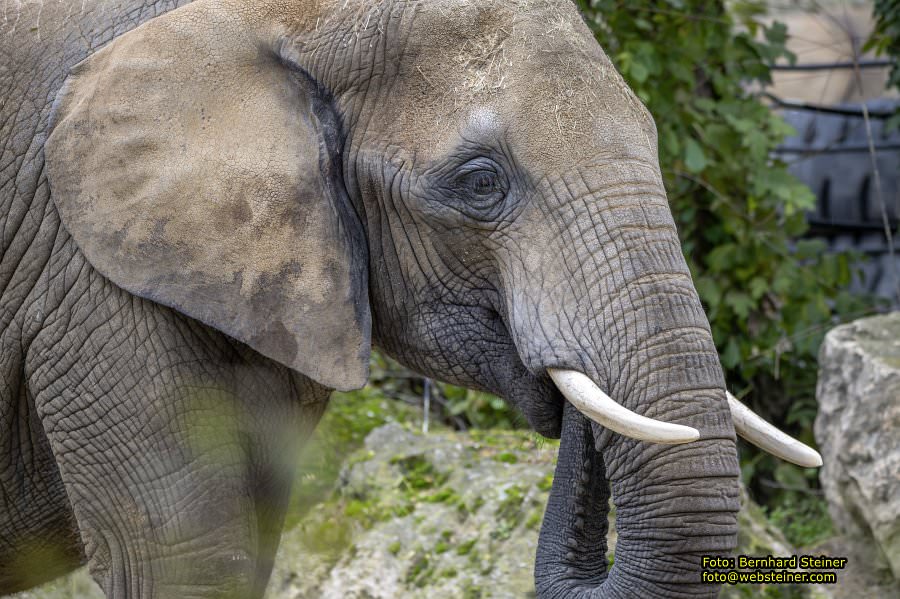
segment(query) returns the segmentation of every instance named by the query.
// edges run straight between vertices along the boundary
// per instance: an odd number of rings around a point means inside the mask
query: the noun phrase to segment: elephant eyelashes
[[[488,171],[480,171],[472,173],[468,176],[468,184],[473,194],[482,197],[489,196],[499,191],[499,182],[496,173]]]
[[[501,167],[490,159],[476,159],[463,166],[455,182],[455,186],[460,194],[471,203],[483,207],[489,207],[499,201],[507,194],[507,183]]]

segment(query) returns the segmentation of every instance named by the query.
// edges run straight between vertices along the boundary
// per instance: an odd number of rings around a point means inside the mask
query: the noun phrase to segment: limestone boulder
[[[900,311],[892,314],[866,318],[835,328],[827,334],[820,352],[817,394],[820,409],[815,424],[815,435],[823,455],[824,465],[820,475],[832,518],[840,531],[874,549],[874,558],[882,561],[900,581]]]

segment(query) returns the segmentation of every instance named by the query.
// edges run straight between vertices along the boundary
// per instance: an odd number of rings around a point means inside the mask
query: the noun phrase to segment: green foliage
[[[457,554],[462,556],[467,555],[471,552],[473,548],[478,541],[477,537],[464,542],[457,546],[456,551]]]
[[[526,426],[523,418],[506,402],[502,399],[489,393],[471,390],[443,383],[435,383],[436,393],[445,400],[443,405],[449,415],[462,418],[468,427],[483,428],[498,428],[511,429],[522,428]]]
[[[599,41],[637,95],[645,102],[657,122],[661,168],[687,260],[708,316],[730,387],[762,414],[787,426],[805,442],[813,442],[811,427],[816,410],[815,381],[818,348],[826,330],[839,321],[871,311],[871,305],[846,291],[854,273],[854,254],[826,254],[822,241],[796,240],[808,230],[803,213],[814,207],[814,194],[792,176],[772,152],[793,130],[751,90],[770,82],[770,66],[777,60],[795,61],[786,48],[787,30],[781,23],[764,24],[764,2],[734,2],[727,11],[723,2],[694,0],[579,0],[578,4]],[[757,460],[751,473],[771,476],[773,463]]]
[[[865,51],[873,50],[879,55],[884,55],[894,58],[900,58],[900,0],[875,0],[873,4],[873,15],[875,19],[875,27],[869,39],[864,46]],[[888,85],[900,89],[900,64],[895,63],[891,69]]]
[[[883,55],[894,59],[894,63],[891,69],[887,85],[900,91],[900,0],[875,0],[873,8],[873,15],[875,19],[875,27],[871,36],[864,46],[865,51],[874,51],[879,56]],[[885,124],[889,128],[895,128],[900,126],[900,111]]]
[[[742,464],[742,475],[745,480],[755,480],[768,489],[767,498],[767,506],[763,506],[767,516],[791,544],[797,547],[808,547],[830,536],[833,532],[833,525],[827,510],[827,503],[818,488],[818,470],[813,468],[801,468],[773,458],[762,452],[754,452],[749,459],[745,459]]]
[[[494,428],[507,429],[527,428],[524,418],[504,400],[492,394],[460,387],[436,381],[428,381],[432,415],[441,423],[456,429],[466,430],[471,428],[486,429]],[[416,374],[389,358],[375,352],[370,363],[370,387],[379,390],[388,396],[413,405],[421,406],[424,402],[426,379]]]
[[[777,503],[775,508],[769,510],[768,517],[777,528],[782,531],[789,542],[796,547],[809,547],[833,535],[833,525],[827,509],[827,503],[823,497],[812,494],[793,493],[786,496]]]
[[[404,475],[400,484],[411,490],[417,490],[430,489],[441,485],[446,481],[448,474],[437,470],[434,465],[422,456],[418,455],[406,457],[398,457],[391,460],[390,464],[399,466]]]

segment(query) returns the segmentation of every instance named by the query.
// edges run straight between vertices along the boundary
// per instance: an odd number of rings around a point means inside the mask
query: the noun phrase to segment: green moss
[[[494,446],[503,445],[495,430],[491,429],[471,429],[469,432],[473,440],[489,445]]]
[[[525,491],[520,485],[512,485],[505,490],[505,494],[503,500],[499,503],[495,512],[498,524],[496,529],[492,533],[492,538],[499,540],[503,540],[508,539],[515,527],[522,523],[523,515],[522,506],[525,495]]]
[[[456,553],[461,556],[468,555],[470,553],[477,542],[477,538],[465,542],[456,547]]]
[[[514,464],[518,462],[518,457],[515,453],[509,452],[503,452],[494,456],[494,460],[505,463],[510,464]]]
[[[468,581],[465,585],[462,590],[462,599],[480,599],[483,597],[483,593],[482,589],[472,582]]]
[[[468,570],[477,572],[482,575],[490,574],[494,567],[493,559],[490,553],[482,554],[477,548],[473,548],[468,554],[467,562],[468,564]]]
[[[356,499],[352,499],[344,502],[344,516],[357,522],[364,528],[369,530],[375,523],[387,520],[394,516],[395,512],[394,508],[382,504],[376,499],[370,499],[364,500]]]
[[[541,523],[543,515],[541,510],[533,510],[524,524],[529,530],[533,530],[538,529]]]
[[[397,555],[402,547],[402,544],[398,541],[393,541],[388,547],[388,552],[395,556]]]
[[[547,492],[551,490],[553,481],[553,473],[551,472],[541,479],[537,484],[538,489],[542,491]]]
[[[393,516],[400,518],[408,515],[414,511],[415,507],[412,503],[402,503],[404,504],[395,505],[390,508],[390,510]]]
[[[487,559],[485,559],[481,562],[479,572],[480,574],[485,576],[489,574],[493,571],[494,565],[493,561],[489,558],[491,557],[487,555]]]
[[[350,500],[345,507],[345,514],[352,518],[359,518],[365,514],[369,507],[365,502],[357,500]]]
[[[422,497],[422,500],[428,503],[442,503],[455,504],[461,500],[460,496],[452,489],[447,488],[443,488],[429,495]]]
[[[406,578],[406,583],[415,583],[427,569],[429,566],[429,561],[427,555],[421,554],[416,555],[414,560],[407,571]]]
[[[440,486],[449,478],[447,473],[438,471],[424,456],[417,455],[402,457],[391,458],[390,463],[399,467],[403,475],[403,477],[400,484],[409,490],[419,490],[435,488]]]
[[[481,564],[482,560],[479,550],[476,548],[472,548],[468,553],[468,563],[474,568]]]
[[[445,553],[450,549],[450,545],[447,541],[442,539],[437,542],[434,548],[434,552],[437,554],[441,554]]]
[[[406,574],[405,580],[406,584],[415,586],[421,588],[427,585],[432,579],[434,575],[434,567],[430,560],[429,555],[419,550],[415,556]]]

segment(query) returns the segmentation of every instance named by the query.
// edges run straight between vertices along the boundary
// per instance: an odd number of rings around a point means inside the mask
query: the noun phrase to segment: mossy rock
[[[411,597],[526,597],[533,593],[532,573],[539,521],[549,490],[545,480],[554,465],[557,443],[541,441],[533,433],[504,431],[467,435],[444,432],[421,435],[394,423],[372,431],[361,450],[347,461],[332,498],[312,511],[299,527],[285,534],[281,555],[269,589],[272,597]],[[352,551],[331,562],[329,554],[313,551],[302,530],[307,520],[321,521],[324,514],[344,513],[346,525],[353,530]]]
[[[466,434],[445,431],[423,435],[396,423],[375,430],[366,438],[365,446],[347,460],[331,499],[316,508],[316,522],[327,514],[343,514],[346,529],[355,531],[349,549],[335,561],[327,555],[314,555],[301,527],[287,533],[270,590],[271,598],[368,598],[516,598],[533,596],[533,567],[539,529],[550,488],[558,444],[541,440],[529,432],[483,431]],[[753,555],[790,555],[795,551],[744,492],[738,552]],[[776,598],[821,597],[814,588],[741,586],[724,588],[722,596],[730,599],[759,596]],[[616,535],[611,521],[609,544],[614,553]]]

